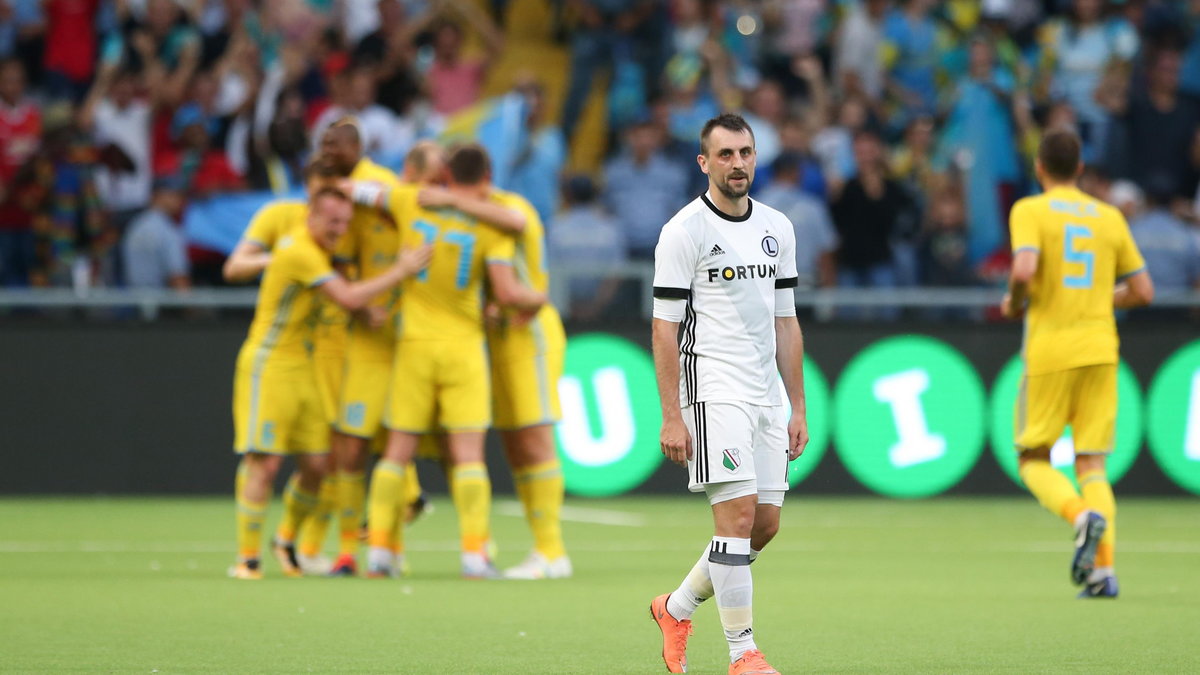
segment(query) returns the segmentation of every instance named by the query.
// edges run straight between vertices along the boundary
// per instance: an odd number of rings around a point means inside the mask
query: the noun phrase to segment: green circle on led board
[[[1117,384],[1118,407],[1113,450],[1106,462],[1106,471],[1109,481],[1114,484],[1124,476],[1135,462],[1140,450],[1143,432],[1143,397],[1137,378],[1127,364],[1121,362],[1118,369]],[[1005,474],[1019,485],[1024,485],[1018,474],[1017,454],[1014,448],[1014,422],[1015,404],[1024,370],[1022,358],[1018,355],[1013,357],[1001,370],[993,385],[990,406],[991,429],[990,442],[993,455]],[[1052,463],[1074,483],[1073,447],[1068,444],[1071,429],[1067,428],[1052,452]]]
[[[954,486],[971,470],[982,452],[985,392],[977,372],[962,354],[942,341],[925,336],[911,335],[886,338],[861,351],[848,365],[837,384],[834,395],[834,424],[836,451],[849,472],[866,487],[878,493],[894,497],[915,498],[936,495]]]
[[[1183,347],[1170,356],[1154,376],[1148,393],[1148,437],[1150,450],[1163,473],[1181,488],[1200,495],[1200,339]]]
[[[569,337],[566,351],[564,373],[558,384],[563,416],[554,433],[566,490],[574,495],[599,497],[622,494],[638,487],[655,471],[663,459],[659,442],[661,415],[654,367],[650,355],[635,343],[612,335],[593,333]]]
[[[809,441],[802,455],[788,464],[787,475],[790,486],[795,487],[811,474],[824,456],[828,447],[830,434],[829,413],[829,389],[826,378],[815,362],[806,354],[804,360],[804,389]],[[788,412],[786,404],[784,415]]]

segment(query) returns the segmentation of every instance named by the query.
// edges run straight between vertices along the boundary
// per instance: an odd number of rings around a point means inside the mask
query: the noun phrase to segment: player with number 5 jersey
[[[1117,405],[1118,338],[1113,310],[1148,304],[1154,288],[1121,212],[1083,193],[1074,185],[1081,169],[1079,138],[1069,131],[1047,133],[1039,149],[1036,171],[1044,193],[1018,201],[1011,211],[1010,224],[1014,258],[1009,291],[1001,305],[1004,315],[1014,318],[1026,310],[1024,347],[1025,374],[1015,408],[1015,441],[1022,479],[1042,505],[1074,526],[1076,536],[1070,571],[1073,582],[1085,587],[1080,597],[1117,597],[1114,557],[1116,502],[1105,471],[1105,458],[1112,449]],[[1050,463],[1050,451],[1068,424],[1072,428],[1078,489]]]

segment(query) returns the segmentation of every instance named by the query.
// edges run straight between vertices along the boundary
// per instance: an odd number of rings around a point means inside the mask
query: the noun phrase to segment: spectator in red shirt
[[[198,103],[188,103],[178,108],[171,122],[171,138],[177,146],[156,158],[155,176],[179,175],[187,188],[186,193],[196,198],[206,198],[215,193],[244,190],[243,177],[233,169],[222,149],[212,147],[212,135],[216,130],[216,121],[207,115]]]
[[[50,99],[68,99],[76,103],[82,100],[88,91],[95,68],[97,52],[97,40],[95,22],[101,0],[45,0],[44,10],[47,22],[44,62],[47,91]]]
[[[25,97],[25,79],[24,70],[19,60],[0,61],[0,286],[25,285],[28,281],[30,267],[33,257],[33,238],[30,225],[32,215],[21,206],[14,180],[18,171],[38,150],[42,128],[40,109]]]

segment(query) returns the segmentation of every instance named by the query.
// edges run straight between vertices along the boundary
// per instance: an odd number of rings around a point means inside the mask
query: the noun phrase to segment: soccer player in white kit
[[[752,579],[749,565],[778,531],[781,507],[787,487],[787,463],[801,454],[808,440],[803,385],[803,338],[796,315],[793,289],[797,286],[794,228],[783,214],[747,197],[754,176],[756,155],[752,130],[742,117],[726,113],[707,122],[702,131],[699,167],[709,178],[708,192],[684,207],[663,227],[655,253],[653,351],[663,415],[660,443],[665,457],[689,470],[689,491],[706,493],[714,514],[715,534],[677,590],[653,599],[650,613],[663,632],[663,657],[669,672],[686,672],[686,645],[693,613],[708,597],[715,597],[730,652],[729,675],[776,674],[755,644],[752,622]],[[779,390],[777,368],[787,394]]]

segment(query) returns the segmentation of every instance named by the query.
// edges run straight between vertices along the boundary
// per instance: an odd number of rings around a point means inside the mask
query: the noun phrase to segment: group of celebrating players
[[[423,507],[412,459],[421,451],[442,460],[460,523],[463,576],[477,578],[502,577],[488,556],[491,489],[484,461],[484,432],[498,428],[534,538],[534,552],[502,576],[529,579],[571,575],[561,536],[562,477],[552,441],[565,340],[561,319],[548,303],[543,226],[525,199],[492,187],[487,153],[474,144],[443,151],[434,144],[420,144],[408,155],[402,180],[361,156],[360,133],[350,120],[329,128],[308,174],[309,202],[271,204],[258,214],[225,268],[231,280],[263,276],[254,322],[238,360],[234,394],[235,448],[242,456],[237,483],[238,563],[231,572],[238,579],[261,579],[262,528],[273,481],[286,453],[299,463],[284,495],[285,512],[271,547],[287,575],[323,570],[319,553],[331,512],[338,512],[342,551],[331,572],[354,575],[363,502],[367,503],[368,576],[391,577],[403,571],[403,527]],[[729,675],[778,675],[754,642],[751,565],[778,533],[789,463],[802,453],[808,439],[803,377],[803,339],[795,308],[795,241],[793,224],[781,213],[748,197],[757,162],[752,128],[739,115],[721,115],[707,122],[700,137],[699,167],[708,177],[709,189],[663,226],[655,256],[653,346],[663,421],[660,443],[663,454],[688,470],[690,491],[705,493],[713,511],[714,534],[676,590],[654,597],[649,611],[662,633],[662,658],[669,672],[685,672],[694,611],[713,597],[729,648]],[[1076,189],[1082,144],[1072,132],[1054,131],[1041,140],[1036,169],[1045,194],[1020,200],[1010,217],[1014,264],[1002,312],[1011,319],[1026,314],[1025,375],[1016,408],[1016,445],[1023,482],[1045,507],[1072,525],[1076,535],[1070,574],[1084,598],[1115,598],[1115,499],[1104,469],[1114,436],[1118,343],[1113,310],[1143,306],[1153,299],[1153,284],[1121,213]],[[1049,462],[1050,448],[1069,423],[1074,431],[1078,489]],[[365,498],[364,472],[371,443],[383,446]]]
[[[297,466],[284,491],[284,515],[269,545],[285,575],[322,574],[356,576],[364,507],[366,511],[367,577],[386,578],[405,572],[404,527],[426,508],[413,460],[419,454],[439,461],[445,470],[460,526],[462,575],[471,578],[562,578],[572,574],[561,536],[562,476],[553,443],[553,426],[560,416],[556,384],[562,370],[566,338],[559,315],[549,303],[543,224],[526,199],[492,186],[489,156],[481,146],[468,144],[446,150],[432,142],[418,143],[406,158],[402,177],[364,157],[356,121],[346,118],[328,128],[306,172],[307,202],[272,202],[257,213],[224,268],[230,282],[262,277],[255,315],[237,362],[234,389],[235,451],[241,455],[236,481],[238,558],[230,576],[241,579],[262,578],[263,526],[274,482],[285,456],[294,456]],[[485,433],[491,426],[499,429],[518,493],[533,533],[535,547],[525,561],[501,574],[489,557],[491,487],[484,459]],[[320,555],[334,513],[339,527],[339,554],[335,562]],[[366,470],[371,450],[380,454],[367,489]]]

